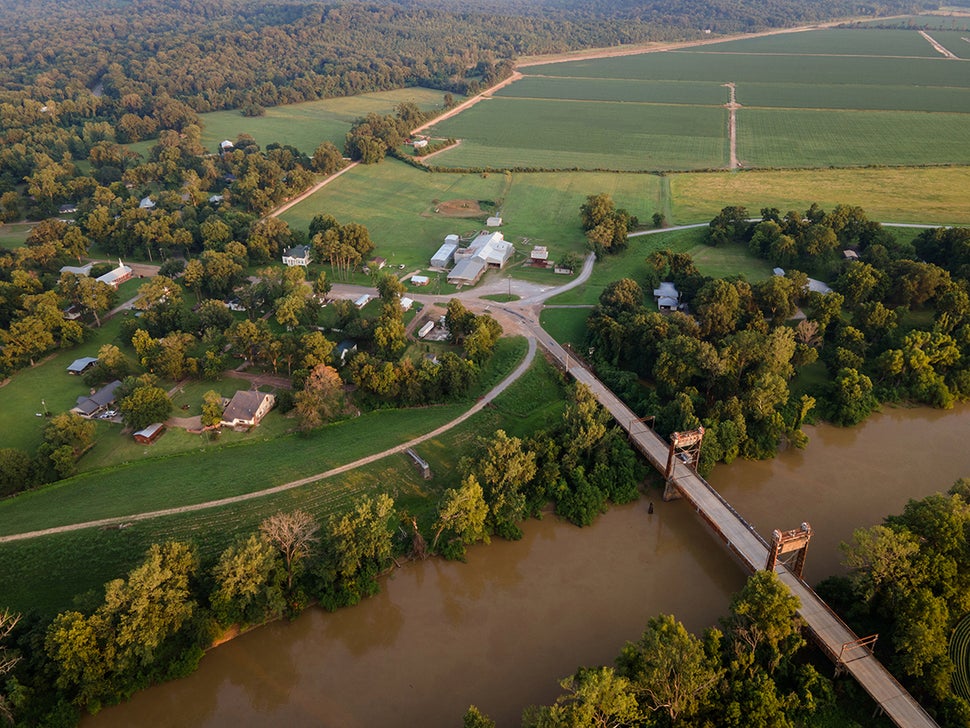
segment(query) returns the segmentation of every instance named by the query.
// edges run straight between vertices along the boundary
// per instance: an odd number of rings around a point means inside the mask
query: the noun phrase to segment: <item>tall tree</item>
[[[283,557],[286,568],[288,593],[292,593],[293,579],[302,567],[302,561],[308,557],[314,544],[319,540],[316,534],[320,526],[308,512],[296,510],[289,513],[280,512],[263,520],[260,525],[260,531],[280,552]]]

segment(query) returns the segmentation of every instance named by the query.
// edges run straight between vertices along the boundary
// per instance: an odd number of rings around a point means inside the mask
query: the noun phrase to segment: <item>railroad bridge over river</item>
[[[811,635],[836,666],[837,671],[850,673],[875,701],[881,710],[898,726],[905,728],[931,727],[938,725],[872,654],[869,640],[861,640],[804,581],[784,564],[776,563],[773,568],[779,578],[800,601],[799,613]],[[674,458],[670,482],[749,570],[754,571],[765,568],[771,547],[740,514],[701,477],[684,463]],[[526,322],[540,344],[578,381],[587,385],[598,400],[628,433],[632,442],[661,473],[666,473],[671,451],[669,445],[649,428],[595,376],[535,323]]]

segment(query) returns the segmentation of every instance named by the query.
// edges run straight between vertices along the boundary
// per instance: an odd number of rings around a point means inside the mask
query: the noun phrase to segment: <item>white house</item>
[[[414,304],[414,300],[409,297],[404,296],[400,300],[400,305],[403,311],[409,311]]]
[[[301,266],[306,267],[311,261],[311,248],[307,245],[299,245],[285,250],[282,257],[282,262],[286,265],[291,267],[296,266]]]
[[[428,146],[428,139],[418,139],[413,142],[413,148],[418,149],[423,148]]]
[[[145,196],[147,197],[142,198],[139,204],[139,208],[148,210],[156,208],[156,203],[152,200],[150,196]]]
[[[261,420],[272,408],[275,403],[275,395],[251,390],[240,390],[235,393],[223,413],[220,425],[231,427],[251,427],[259,424]]]

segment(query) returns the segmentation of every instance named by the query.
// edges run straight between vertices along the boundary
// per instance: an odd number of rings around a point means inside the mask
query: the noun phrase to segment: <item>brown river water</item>
[[[582,665],[609,664],[625,641],[637,639],[649,617],[671,612],[697,633],[726,613],[731,594],[743,584],[744,572],[684,502],[663,503],[655,497],[655,514],[648,515],[646,497],[637,503],[611,510],[589,528],[579,529],[550,517],[525,524],[525,538],[515,543],[499,541],[470,550],[467,564],[430,561],[405,565],[385,580],[381,594],[353,608],[330,614],[312,608],[293,622],[268,625],[210,651],[193,676],[140,692],[127,704],[110,708],[83,722],[85,728],[133,726],[267,726],[344,728],[396,726],[459,726],[467,705],[476,704],[501,726],[517,726],[525,705],[551,702],[560,691],[557,681]],[[739,462],[717,468],[709,480],[765,536],[809,521],[814,529],[805,575],[810,582],[840,571],[838,546],[855,528],[875,524],[885,515],[900,511],[907,500],[946,490],[958,477],[970,476],[970,406],[946,412],[923,409],[888,409],[857,428],[809,427],[810,445],[803,451],[787,451],[771,462]]]

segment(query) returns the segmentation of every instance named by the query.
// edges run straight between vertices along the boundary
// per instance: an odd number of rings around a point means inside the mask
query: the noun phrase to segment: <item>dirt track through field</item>
[[[740,106],[736,101],[736,87],[734,82],[729,82],[722,85],[728,89],[729,93],[729,99],[726,107],[729,111],[728,134],[729,132],[729,169],[734,170],[740,168],[737,153],[737,110]]]

